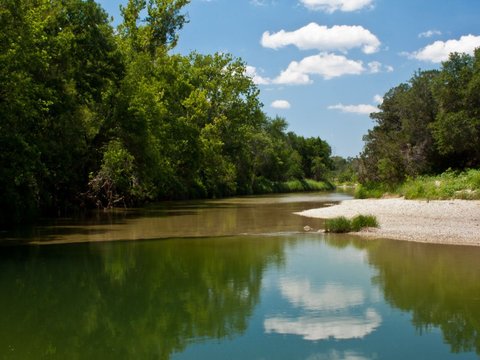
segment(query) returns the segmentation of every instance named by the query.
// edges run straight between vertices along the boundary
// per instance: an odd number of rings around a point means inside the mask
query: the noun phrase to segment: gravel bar
[[[381,226],[377,229],[368,229],[356,234],[367,237],[382,238],[441,244],[467,245],[480,246],[480,201],[454,200],[436,200],[432,201],[420,200],[406,200],[402,198],[395,198],[391,199],[381,199],[347,200],[329,207],[304,211],[296,214],[307,217],[328,219],[340,216],[351,218],[359,214],[376,216]]]

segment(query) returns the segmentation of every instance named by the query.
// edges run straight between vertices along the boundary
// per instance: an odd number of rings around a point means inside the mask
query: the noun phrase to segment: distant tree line
[[[245,63],[227,54],[202,55],[195,52],[185,57],[171,52],[178,40],[178,32],[188,20],[182,10],[189,0],[130,0],[122,9],[123,21],[116,30],[109,23],[108,15],[92,0],[0,0],[0,225],[21,221],[43,214],[61,214],[80,207],[106,207],[137,204],[150,200],[214,197],[254,193],[260,180],[283,181],[306,178],[323,179],[331,166],[330,146],[319,138],[305,138],[286,132],[287,124],[284,119],[267,117],[259,100],[259,90],[245,72]]]
[[[359,180],[363,183],[379,183],[394,185],[403,182],[406,178],[421,175],[441,173],[448,169],[461,170],[480,167],[480,48],[472,55],[455,53],[451,54],[448,61],[443,62],[440,70],[419,71],[406,83],[400,84],[386,93],[383,102],[379,107],[380,111],[370,115],[376,122],[376,126],[364,137],[365,147],[360,157],[359,172]]]

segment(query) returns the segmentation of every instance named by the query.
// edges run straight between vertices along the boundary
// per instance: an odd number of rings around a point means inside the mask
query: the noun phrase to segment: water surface
[[[64,220],[58,230],[52,224],[33,232],[34,242],[74,240],[80,243],[0,247],[0,359],[402,359],[478,359],[480,352],[480,250],[476,248],[431,245],[385,240],[363,240],[356,237],[303,232],[303,226],[322,227],[322,222],[316,223],[289,213],[314,206],[321,206],[344,195],[316,195],[316,200],[291,196],[239,199],[217,202],[214,208],[203,202],[177,204],[169,209],[149,209],[144,219],[139,211],[97,223],[93,220]],[[170,237],[158,229],[135,228],[134,224],[160,226],[165,231],[174,232],[184,228],[189,235]],[[98,242],[109,233],[124,241],[136,236],[137,241]],[[227,236],[207,236],[201,222],[214,231],[228,231]],[[222,212],[226,217],[227,225],[222,224]],[[166,226],[170,217],[175,225]],[[42,232],[49,236],[41,239]]]
[[[102,211],[91,213],[88,217],[72,219],[61,219],[54,221],[44,221],[43,225],[22,232],[0,234],[0,244],[25,243],[47,244],[125,240],[138,240],[183,237],[212,237],[217,236],[279,234],[303,232],[306,224],[317,230],[323,226],[323,220],[303,218],[292,213],[308,209],[326,206],[352,197],[344,193],[312,193],[310,194],[291,194],[270,196],[245,197],[216,200],[190,201],[165,203],[140,209],[117,210],[108,212]]]

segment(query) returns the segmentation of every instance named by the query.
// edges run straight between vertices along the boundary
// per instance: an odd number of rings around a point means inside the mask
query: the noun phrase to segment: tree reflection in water
[[[260,302],[262,281],[267,269],[284,264],[290,253],[289,242],[294,243],[293,249],[300,244],[306,245],[300,236],[263,238],[251,237],[210,238],[40,247],[1,248],[0,255],[0,317],[0,358],[13,359],[57,358],[62,359],[150,359],[168,359],[195,343],[238,338],[246,332],[254,310]],[[480,351],[480,249],[463,247],[436,246],[393,241],[367,241],[349,236],[326,235],[327,245],[346,249],[340,253],[343,259],[355,247],[361,250],[361,258],[352,269],[363,269],[365,260],[377,271],[372,283],[381,290],[390,306],[412,313],[413,324],[420,334],[433,328],[439,328],[453,352]],[[331,282],[319,284],[312,279],[283,274],[277,291],[296,310],[283,316],[282,311],[261,321],[267,334],[297,334],[282,348],[285,338],[266,336],[277,351],[293,346],[296,352],[329,352],[329,339],[345,342],[345,348],[340,348],[341,342],[335,343],[339,355],[349,355],[351,341],[361,341],[369,355],[376,351],[375,335],[381,335],[383,314],[376,306],[372,311],[368,302],[368,276],[366,288]],[[353,319],[347,316],[352,308],[359,311]],[[323,241],[321,235],[310,240],[315,243]],[[299,336],[308,343],[296,343]],[[305,269],[309,274],[310,263],[305,263]],[[353,354],[361,354],[359,346]],[[333,311],[341,316],[333,317]],[[257,345],[262,340],[255,338]],[[318,317],[305,315],[327,315]]]
[[[133,359],[168,359],[172,353],[182,351],[192,340],[229,338],[244,332],[253,310],[259,299],[263,272],[270,263],[282,264],[284,240],[252,243],[255,239],[228,239],[172,240],[156,242],[142,242],[31,248],[4,248],[0,254],[0,307],[2,314],[0,325],[0,356],[15,359],[36,359],[46,357],[66,359]]]
[[[412,313],[412,322],[420,334],[434,327],[441,329],[445,342],[451,346],[451,350],[456,353],[474,351],[480,355],[480,249],[471,247],[430,245],[399,241],[367,241],[360,239],[345,238],[332,236],[327,239],[328,244],[338,247],[343,247],[349,244],[368,250],[368,262],[378,270],[378,275],[372,280],[382,289],[386,301],[395,307]]]

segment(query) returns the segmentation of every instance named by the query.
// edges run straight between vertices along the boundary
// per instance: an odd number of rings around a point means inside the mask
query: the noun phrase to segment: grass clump
[[[351,220],[352,230],[356,232],[360,231],[365,228],[375,228],[379,227],[378,221],[377,220],[375,216],[371,215],[359,215],[357,216],[356,216]]]
[[[330,219],[327,219],[325,223],[325,231],[329,233],[340,233],[357,232],[363,229],[371,227],[375,227],[375,228],[379,226],[378,222],[375,216],[371,215],[357,215],[352,219],[348,219],[343,216]]]
[[[327,219],[325,223],[325,231],[331,233],[347,233],[352,231],[352,225],[351,220],[350,220],[343,216],[334,218],[330,219]]]

